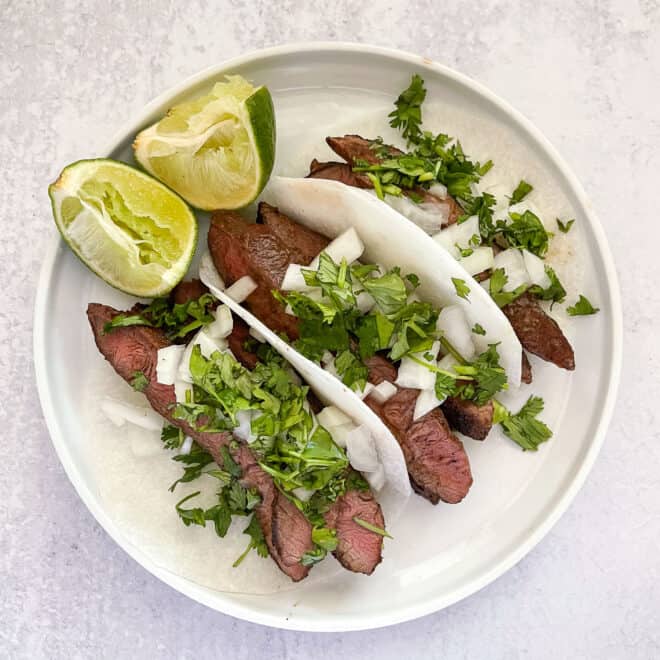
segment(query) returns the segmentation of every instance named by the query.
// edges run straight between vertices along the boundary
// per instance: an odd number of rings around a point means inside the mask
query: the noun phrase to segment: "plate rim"
[[[219,75],[233,68],[282,56],[299,56],[308,53],[348,52],[373,55],[400,61],[442,75],[471,90],[495,105],[516,124],[529,134],[569,184],[578,202],[583,208],[594,235],[596,249],[602,259],[611,306],[610,329],[612,344],[609,380],[599,421],[584,457],[564,492],[559,495],[543,519],[529,531],[521,542],[491,567],[459,587],[441,595],[389,613],[349,620],[328,617],[288,619],[285,611],[276,614],[258,611],[223,592],[206,593],[204,588],[161,568],[123,537],[113,521],[95,502],[91,492],[79,477],[59,424],[48,382],[47,358],[45,353],[46,309],[55,263],[64,244],[59,234],[53,238],[46,252],[38,280],[33,319],[33,357],[38,394],[51,441],[71,484],[96,521],[128,555],[161,581],[192,599],[222,613],[251,622],[278,628],[313,632],[339,632],[372,629],[409,621],[441,610],[477,592],[511,569],[541,541],[565,512],[583,485],[602,447],[615,405],[621,373],[623,326],[620,292],[614,261],[602,226],[579,180],[549,140],[530,120],[484,85],[445,65],[407,51],[361,43],[323,41],[319,42],[295,42],[251,51],[206,67],[160,93],[117,130],[101,153],[104,158],[120,143],[135,133],[152,113],[169,99],[211,76]]]

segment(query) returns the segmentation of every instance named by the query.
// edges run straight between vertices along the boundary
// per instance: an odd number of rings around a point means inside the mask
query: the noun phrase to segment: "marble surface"
[[[353,658],[660,658],[660,431],[660,357],[656,332],[660,315],[657,198],[657,178],[660,171],[660,3],[656,0],[577,0],[573,2],[414,0],[373,3],[298,1],[144,2],[38,2],[1,0],[0,25],[0,169],[2,173],[0,267],[4,303],[0,311],[0,418],[5,429],[0,467],[0,657],[15,658]],[[352,40],[393,46],[427,55],[483,82],[530,117],[567,158],[591,196],[614,250],[623,293],[625,340],[624,368],[618,406],[602,454],[576,501],[544,541],[515,568],[479,593],[445,611],[402,625],[372,632],[319,635],[273,630],[228,618],[186,599],[148,574],[113,543],[78,499],[55,455],[39,407],[32,368],[31,337],[35,284],[44,250],[54,234],[45,188],[65,163],[97,153],[119,127],[154,95],[207,65],[254,48],[300,40]]]

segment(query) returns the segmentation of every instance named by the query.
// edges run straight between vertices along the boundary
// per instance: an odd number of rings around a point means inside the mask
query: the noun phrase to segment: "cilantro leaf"
[[[133,372],[131,380],[131,385],[133,389],[139,392],[143,392],[149,385],[149,381],[143,371],[137,370]]]
[[[545,265],[545,271],[550,281],[550,285],[544,289],[538,285],[531,286],[529,290],[534,296],[543,300],[549,300],[560,303],[563,302],[566,296],[566,292],[558,277],[552,267]]]
[[[523,180],[521,180],[511,196],[510,201],[512,205],[520,202],[533,190],[533,186]]]
[[[365,278],[361,283],[365,290],[373,297],[381,311],[387,316],[395,314],[406,304],[408,293],[403,278],[397,273],[393,271],[389,272],[379,277],[373,277]]]
[[[189,526],[193,524],[205,527],[205,515],[204,510],[200,508],[185,509],[180,506],[187,501],[199,495],[201,491],[197,491],[185,497],[175,505],[175,510],[185,525]]]
[[[439,371],[436,372],[435,393],[438,400],[443,401],[447,398],[457,393],[457,379],[448,374]]]
[[[179,449],[184,442],[185,436],[182,429],[170,424],[163,426],[161,433],[161,440],[167,449]]]
[[[460,385],[459,393],[462,398],[472,400],[478,405],[484,405],[498,392],[508,389],[508,384],[505,370],[501,367],[496,344],[490,344],[488,350],[482,353],[471,363],[463,365],[454,365],[454,371],[460,376],[468,376],[471,380]]]
[[[568,233],[575,221],[575,219],[571,219],[569,220],[565,223],[560,220],[562,219],[556,218],[556,220],[559,230],[563,233]]]
[[[597,313],[600,309],[593,306],[590,302],[584,295],[580,295],[578,300],[573,306],[569,306],[567,309],[568,314],[572,316],[585,315],[591,315]]]
[[[417,143],[422,135],[420,127],[422,121],[421,106],[425,99],[426,95],[423,80],[418,74],[414,74],[407,89],[402,92],[395,102],[396,109],[391,112],[388,116],[390,119],[390,126],[400,129],[403,137],[410,143]]]
[[[354,516],[352,519],[354,523],[367,530],[377,534],[383,537],[393,538],[386,530],[382,528],[372,524],[358,517]]]
[[[454,283],[455,290],[457,295],[462,298],[468,300],[468,296],[470,289],[464,280],[459,278],[451,278],[453,285]]]
[[[472,328],[471,332],[478,335],[485,336],[486,334],[486,330],[478,323],[476,323]]]
[[[527,286],[523,284],[518,287],[514,290],[509,292],[504,291],[504,287],[508,281],[508,277],[503,268],[497,268],[492,272],[489,284],[489,293],[498,306],[501,308],[512,302],[522,295],[527,290]]]
[[[248,525],[242,532],[250,537],[250,541],[246,549],[237,559],[233,564],[234,568],[238,567],[242,562],[250,551],[250,550],[255,549],[260,557],[268,557],[268,549],[262,529],[256,516],[253,515]]]
[[[514,213],[509,214],[512,222],[508,224],[504,224],[500,226],[501,232],[506,239],[509,246],[527,250],[540,257],[544,256],[548,249],[549,237],[548,233],[538,217],[532,211],[526,210],[522,214]]]
[[[356,386],[362,390],[368,376],[368,368],[350,349],[346,349],[337,355],[335,361],[335,367],[342,381],[349,387],[355,389]]]
[[[505,434],[526,451],[536,451],[539,445],[552,437],[552,432],[545,423],[536,418],[543,411],[544,405],[543,399],[536,396],[531,396],[517,414],[512,414],[504,409],[503,418],[500,422]]]

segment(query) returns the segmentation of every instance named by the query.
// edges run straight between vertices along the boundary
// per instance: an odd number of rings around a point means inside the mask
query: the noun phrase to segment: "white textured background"
[[[1,203],[0,280],[3,290],[0,311],[0,422],[0,657],[19,658],[365,658],[660,658],[660,369],[657,333],[660,328],[659,187],[660,163],[660,3],[656,0],[487,1],[417,0],[361,3],[339,0],[199,2],[34,2],[0,0],[0,145]],[[485,590],[448,610],[411,623],[372,632],[328,635],[276,631],[228,618],[186,599],[147,574],[112,542],[80,502],[56,458],[40,413],[31,362],[31,328],[35,283],[44,249],[54,233],[45,188],[67,162],[96,154],[118,128],[155,95],[205,66],[249,50],[293,40],[359,40],[415,51],[453,67],[486,84],[530,117],[560,150],[581,179],[594,202],[613,248],[622,285],[626,335],[623,377],[617,409],[603,452],[576,502],[543,542],[520,564]]]

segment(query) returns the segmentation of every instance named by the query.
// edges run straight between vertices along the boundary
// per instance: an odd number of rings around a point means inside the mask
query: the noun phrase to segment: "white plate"
[[[204,90],[224,72],[239,73],[272,89],[278,114],[278,169],[287,172],[287,148],[303,135],[328,134],[331,126],[350,126],[351,118],[371,108],[384,107],[407,85],[411,72],[422,73],[430,95],[477,125],[492,125],[503,140],[530,155],[547,181],[570,206],[582,239],[583,287],[603,311],[576,324],[574,342],[578,367],[572,377],[554,368],[539,367],[548,401],[547,417],[556,435],[535,454],[523,454],[510,442],[496,438],[484,443],[467,442],[476,482],[462,505],[432,507],[420,498],[412,498],[409,510],[393,528],[395,540],[387,543],[385,561],[369,579],[347,573],[329,584],[300,585],[281,594],[261,596],[217,592],[159,568],[145,549],[130,543],[101,498],[90,460],[80,385],[90,365],[86,356],[92,339],[83,311],[89,301],[116,296],[85,269],[59,240],[54,243],[43,264],[35,312],[34,351],[38,386],[44,413],[57,453],[80,497],[113,539],[144,567],[165,582],[194,599],[227,614],[267,625],[301,630],[332,631],[372,628],[409,620],[446,607],[485,586],[520,560],[550,529],[578,491],[599,451],[614,404],[621,357],[621,312],[615,272],[603,232],[577,180],[543,136],[529,122],[486,89],[463,76],[426,59],[386,49],[350,44],[316,44],[279,47],[244,56],[204,71],[153,101],[116,139],[104,155],[128,160],[133,136],[175,102]]]

